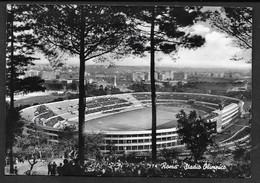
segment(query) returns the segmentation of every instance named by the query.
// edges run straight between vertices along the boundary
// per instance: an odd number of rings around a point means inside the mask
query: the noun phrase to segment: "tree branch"
[[[78,55],[80,52],[80,51],[76,46],[73,41],[72,35],[71,33],[70,39],[72,46],[75,50],[75,51]]]
[[[63,49],[66,49],[70,51],[75,54],[79,54],[80,53],[76,51],[72,49],[71,50],[71,46],[67,47],[69,46],[63,46],[65,45],[58,44],[50,39],[46,34],[46,37],[50,43],[54,45]]]
[[[86,57],[92,53],[96,48],[96,47],[102,43],[103,42],[110,38],[114,35],[120,31],[117,31],[113,33],[106,37],[104,37],[102,38],[93,45],[89,46],[89,49],[84,52],[85,56]]]
[[[214,26],[215,26],[221,30],[228,33],[229,34],[237,38],[242,42],[249,48],[252,48],[252,45],[248,44],[246,40],[248,39],[245,40],[236,34],[234,34],[234,32],[225,26],[222,21],[219,22],[221,25],[214,24]]]
[[[111,48],[106,51],[105,51],[101,53],[97,54],[85,59],[85,61],[88,61],[89,60],[100,56],[110,52],[114,50],[117,46],[115,46]]]

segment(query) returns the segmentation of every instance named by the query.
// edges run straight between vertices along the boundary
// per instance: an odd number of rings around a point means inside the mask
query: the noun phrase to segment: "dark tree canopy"
[[[22,134],[24,123],[21,119],[19,111],[15,109],[11,110],[9,106],[11,105],[8,103],[6,103],[6,144],[7,148],[10,148],[15,141],[16,141],[16,137]]]
[[[196,161],[202,158],[203,154],[207,151],[207,147],[214,142],[212,141],[211,136],[212,132],[211,130],[207,124],[203,119],[197,117],[196,111],[192,111],[188,114],[186,114],[182,109],[176,116],[178,120],[178,128],[177,132],[179,136],[180,141],[185,144],[185,145],[191,152],[193,156],[195,161]]]
[[[43,86],[44,82],[44,80],[37,76],[32,76],[34,77],[27,77],[23,79],[18,82],[17,83],[17,88],[24,93],[28,93],[38,91],[45,91],[45,87]]]
[[[119,49],[125,48],[125,42],[130,38],[127,32],[134,28],[131,24],[127,22],[126,17],[120,10],[120,7],[114,6],[104,6],[86,5],[82,6],[76,5],[40,5],[36,6],[33,6],[33,15],[36,15],[36,21],[37,25],[35,30],[38,37],[42,42],[41,47],[42,50],[50,60],[57,61],[58,56],[62,51],[75,56],[80,55],[82,25],[80,21],[83,14],[84,19],[84,61],[99,57],[107,53],[117,51],[117,54],[121,53]]]
[[[188,48],[188,49],[200,47],[204,44],[205,40],[202,36],[189,33],[188,31],[182,28],[193,26],[192,25],[203,18],[200,11],[201,7],[184,7],[162,6],[156,6],[155,11],[155,15],[154,24],[155,22],[154,34],[155,52],[161,51],[166,54],[170,54],[171,53],[176,54],[179,48],[182,47]],[[135,52],[132,52],[139,55],[147,51],[151,51],[151,45],[149,45],[150,39],[150,31],[147,30],[150,26],[152,15],[152,7],[126,7],[126,14],[131,17],[136,26],[136,29],[140,31],[140,34],[136,37],[131,37],[130,44]]]

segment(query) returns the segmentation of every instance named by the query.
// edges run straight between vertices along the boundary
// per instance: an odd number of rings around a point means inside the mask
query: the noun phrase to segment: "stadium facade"
[[[208,123],[212,123],[217,133],[223,131],[230,123],[243,114],[243,101],[233,98],[221,96],[205,94],[166,92],[157,92],[156,105],[164,105],[178,107],[181,109],[186,107],[195,109],[196,110],[204,111],[204,115],[202,117],[207,120]],[[58,138],[58,132],[68,125],[73,125],[77,126],[78,99],[75,99],[32,106],[21,110],[21,116],[28,121],[25,128],[25,132],[28,133],[38,127],[42,129],[49,137],[49,141],[57,142]],[[110,95],[86,98],[86,122],[91,119],[99,118],[112,115],[139,109],[146,108],[151,106],[151,97],[150,93],[133,93]],[[104,129],[100,128],[86,129],[84,133],[100,132],[105,133],[104,144],[101,144],[101,149],[104,153],[109,151],[109,145],[113,144],[116,151],[127,151],[131,152],[136,151],[150,151],[152,143],[151,140],[151,128],[143,129],[127,129],[127,123],[124,127],[124,121],[122,121],[121,127],[116,129],[117,130],[106,128]],[[157,129],[157,148],[159,149],[175,147],[181,145],[178,140],[178,136],[176,132],[177,126],[171,125],[167,125],[164,127]]]

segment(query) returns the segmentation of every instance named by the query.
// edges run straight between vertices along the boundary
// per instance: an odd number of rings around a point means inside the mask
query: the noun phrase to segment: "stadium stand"
[[[156,105],[164,105],[182,108],[191,108],[203,111],[208,114],[204,117],[210,121],[216,123],[216,127],[218,132],[222,131],[228,124],[242,113],[243,102],[237,99],[228,97],[204,94],[187,93],[157,92]],[[78,99],[67,100],[29,107],[21,110],[22,117],[43,127],[51,137],[53,142],[57,138],[57,131],[63,129],[66,125],[70,125],[70,119],[77,119],[78,109]],[[126,110],[133,110],[148,107],[151,105],[151,95],[147,92],[142,93],[133,93],[110,95],[86,98],[86,117],[92,115],[95,117],[100,117],[120,112]],[[106,134],[105,143],[102,147],[102,152],[107,152],[106,146],[112,141],[115,145],[117,151],[123,151],[123,150],[140,152],[150,150],[151,148],[151,130],[148,129],[140,131],[108,130],[104,132]],[[175,147],[180,145],[177,136],[175,127],[161,125],[157,132],[157,145],[159,149]]]

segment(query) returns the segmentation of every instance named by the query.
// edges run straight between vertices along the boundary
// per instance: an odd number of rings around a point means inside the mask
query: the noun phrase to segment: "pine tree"
[[[134,33],[132,30],[132,26],[127,20],[125,15],[121,12],[120,7],[101,6],[89,5],[39,5],[33,7],[35,11],[34,11],[33,15],[36,19],[37,26],[35,27],[36,33],[41,41],[42,45],[41,49],[48,57],[57,58],[60,53],[66,53],[74,56],[78,56],[80,65],[79,72],[79,124],[78,128],[79,134],[79,158],[82,165],[84,162],[84,141],[85,107],[86,103],[85,98],[86,96],[84,83],[85,77],[85,62],[102,56],[108,53],[112,54],[114,53],[119,54],[127,50],[125,44]]]
[[[150,67],[151,89],[152,117],[152,158],[154,162],[156,159],[156,114],[156,91],[154,74],[155,72],[155,59],[156,53],[161,52],[171,55],[176,58],[177,50],[182,47],[190,49],[199,47],[203,45],[206,39],[198,35],[192,34],[186,31],[183,28],[192,26],[195,22],[201,19],[202,20],[201,12],[199,7],[183,7],[161,6],[153,6],[151,7],[131,7],[126,10],[128,16],[133,18],[132,19],[135,23],[137,28],[140,33],[137,37],[133,37],[130,44],[135,51],[133,52],[136,54],[142,55],[146,52],[150,52]]]
[[[28,13],[29,9],[27,5],[17,6],[10,3],[7,7],[7,36],[6,59],[6,66],[7,64],[6,73],[6,93],[10,98],[10,104],[7,110],[8,115],[15,116],[17,112],[14,107],[14,93],[21,90],[19,82],[20,82],[19,76],[23,75],[27,65],[32,65],[34,60],[37,60],[32,56],[35,50],[34,46],[37,42],[32,33],[32,29],[33,20],[28,17]],[[10,173],[13,173],[13,161],[12,148],[14,138],[10,139],[7,147],[10,151],[9,155],[11,160],[10,163]],[[6,123],[7,129],[12,129],[10,128],[15,127],[18,119],[14,118],[7,118]],[[12,130],[7,130],[7,133],[12,132]],[[7,134],[7,136],[12,136],[12,134]]]
[[[7,48],[6,52],[7,72],[7,95],[11,95],[16,92],[21,90],[16,83],[20,82],[19,76],[26,74],[24,73],[27,69],[26,66],[35,64],[32,62],[38,59],[33,56],[36,49],[37,41],[35,36],[34,36],[32,28],[33,28],[34,21],[28,16],[30,9],[28,5],[7,5]]]

